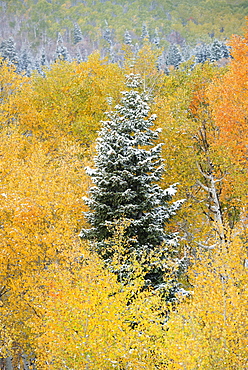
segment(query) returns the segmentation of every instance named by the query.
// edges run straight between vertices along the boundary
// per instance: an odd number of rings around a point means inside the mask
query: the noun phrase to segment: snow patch
[[[85,169],[86,173],[90,176],[94,175],[96,172],[96,170],[91,168],[87,166],[86,168],[85,166]]]
[[[177,191],[176,186],[179,184],[177,183],[170,185],[170,187],[164,190],[165,195],[175,196],[173,195],[175,195]]]

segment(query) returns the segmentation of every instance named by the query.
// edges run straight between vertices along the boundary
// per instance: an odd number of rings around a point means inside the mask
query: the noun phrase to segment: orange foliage
[[[244,36],[233,36],[230,42],[231,52],[233,58],[230,63],[228,72],[221,79],[215,79],[209,88],[208,95],[213,114],[216,124],[220,129],[220,142],[224,144],[232,154],[233,158],[236,162],[242,161],[247,161],[247,153],[248,131],[247,119],[248,109],[248,27]]]

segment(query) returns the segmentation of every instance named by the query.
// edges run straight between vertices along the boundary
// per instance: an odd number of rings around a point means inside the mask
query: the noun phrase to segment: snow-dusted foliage
[[[124,34],[124,44],[129,45],[133,44],[132,43],[132,38],[128,30],[126,30]]]
[[[160,130],[151,130],[156,116],[149,114],[150,108],[148,104],[149,96],[144,93],[139,93],[140,79],[139,75],[128,75],[126,84],[129,90],[122,92],[123,96],[120,104],[115,107],[114,111],[107,113],[109,119],[104,122],[97,141],[97,155],[95,159],[95,168],[86,170],[95,184],[90,191],[90,197],[85,200],[91,210],[86,214],[92,228],[82,230],[80,236],[84,238],[95,240],[97,252],[107,261],[111,261],[111,251],[106,244],[106,239],[110,238],[113,233],[109,228],[110,224],[123,218],[127,219],[130,223],[126,230],[126,236],[129,248],[126,253],[135,253],[139,258],[150,251],[155,251],[165,243],[165,255],[168,251],[168,244],[174,251],[176,244],[176,235],[165,232],[165,225],[178,208],[179,203],[169,204],[168,203],[175,191],[173,186],[164,191],[158,184],[163,172],[163,166],[161,158],[161,144],[155,144]],[[160,263],[160,269],[156,268],[147,275],[148,284],[159,286],[162,282],[163,268]]]
[[[211,51],[209,45],[207,45],[205,43],[197,45],[194,52],[195,56],[195,63],[204,63],[208,60],[210,60],[211,55]]]
[[[76,44],[82,41],[83,39],[83,37],[81,29],[77,23],[74,23],[74,33],[73,31],[74,44]]]
[[[157,28],[155,30],[155,34],[153,39],[153,43],[158,47],[160,47],[160,39],[159,34]]]
[[[18,65],[17,72],[22,73],[20,72],[24,73],[28,76],[30,76],[32,71],[34,68],[34,64],[32,56],[30,52],[26,48],[24,49],[23,49],[19,59]]]
[[[61,61],[71,61],[71,58],[67,49],[64,45],[62,36],[59,32],[57,40],[57,46],[56,48],[54,60],[56,61],[60,60]]]
[[[217,61],[226,56],[223,55],[227,54],[225,52],[226,50],[224,48],[225,44],[222,42],[216,39],[212,44],[210,53],[211,51],[210,59],[212,62]]]
[[[171,44],[166,57],[166,63],[169,67],[171,65],[175,67],[176,69],[181,64],[183,60],[182,57],[180,50],[176,44]]]
[[[214,40],[214,41],[211,46],[211,60],[212,62],[217,61],[223,58],[230,58],[230,51],[228,47],[225,43],[225,42],[217,40]]]
[[[17,65],[18,63],[18,58],[16,50],[16,46],[14,41],[12,37],[11,36],[8,40],[2,41],[1,45],[0,46],[0,55],[3,59],[8,61],[9,62]]]
[[[113,44],[113,38],[112,31],[109,27],[107,22],[105,20],[106,24],[106,28],[105,28],[103,33],[103,37],[109,44]]]
[[[142,26],[142,30],[141,39],[145,40],[144,39],[150,40],[149,39],[149,33],[147,27],[147,26],[144,22]]]

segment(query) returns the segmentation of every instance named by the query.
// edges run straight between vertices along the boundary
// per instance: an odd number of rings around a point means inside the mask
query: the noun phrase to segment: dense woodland
[[[58,370],[107,369],[232,370],[245,370],[248,366],[248,309],[247,203],[248,183],[247,177],[248,51],[248,28],[241,30],[246,3],[239,1],[192,1],[190,9],[185,2],[176,6],[170,1],[113,3],[109,1],[94,2],[94,13],[89,1],[0,1],[7,28],[1,28],[0,97],[0,201],[1,268],[0,282],[0,369]],[[108,112],[113,112],[122,99],[123,91],[131,91],[126,84],[126,75],[139,75],[143,83],[138,87],[138,93],[148,92],[150,113],[156,115],[152,129],[159,133],[156,143],[161,144],[164,172],[159,184],[162,189],[173,189],[169,204],[179,201],[180,207],[165,225],[165,231],[177,236],[178,244],[168,249],[168,261],[163,276],[164,286],[169,290],[176,280],[178,289],[171,300],[152,286],[144,289],[147,270],[158,262],[155,254],[144,254],[142,259],[125,252],[130,243],[127,237],[129,222],[124,217],[112,223],[110,237],[103,241],[112,247],[112,262],[107,265],[95,247],[94,240],[81,239],[82,230],[91,228],[85,214],[89,209],[85,200],[93,184],[87,168],[94,167],[97,153],[96,142]],[[81,59],[60,57],[30,69],[20,68],[21,42],[29,42],[33,53],[39,53],[46,37],[52,39],[55,47],[70,47],[74,19],[80,27],[84,38],[78,42],[87,52],[87,57]],[[176,63],[166,60],[169,48],[173,45],[183,51],[183,44],[164,39],[174,29],[192,46],[190,55]],[[140,38],[134,10],[139,8],[143,15],[137,14],[149,29],[159,29],[164,43],[158,46],[146,34],[135,48],[135,37]],[[215,40],[208,35],[213,30],[220,49],[225,45],[229,54],[214,58],[213,48],[204,60],[197,59],[195,47],[199,41],[211,46]],[[110,49],[111,43],[101,36],[106,27],[105,19],[118,38],[118,60],[114,61]],[[123,282],[117,275],[124,263],[133,267]],[[17,46],[16,58],[6,52],[10,35]],[[120,25],[123,8],[132,13],[127,24]],[[121,39],[124,31],[130,30],[133,41],[124,43]],[[162,31],[161,9],[169,13]],[[84,23],[78,10],[83,7],[88,21]],[[223,25],[217,19],[217,14],[222,14]],[[208,21],[213,10],[216,17]],[[104,5],[107,15],[100,14]],[[240,35],[229,36],[237,30]]]
[[[206,0],[176,1],[161,0],[153,1],[118,1],[48,0],[0,0],[0,14],[1,20],[0,35],[1,49],[10,38],[14,42],[17,54],[14,58],[26,66],[24,69],[37,68],[41,65],[52,62],[59,57],[62,51],[63,58],[71,59],[84,60],[95,50],[99,50],[103,58],[110,54],[112,61],[122,64],[124,57],[122,47],[123,43],[132,43],[135,52],[143,46],[144,39],[148,39],[156,48],[163,48],[165,60],[171,46],[177,46],[181,55],[179,61],[189,59],[192,55],[196,55],[202,45],[209,46],[216,40],[224,43],[233,34],[242,34],[245,23],[245,18],[248,14],[248,7],[246,1],[238,0],[204,1]]]
[[[117,42],[123,41],[125,30],[131,32],[136,41],[140,39],[142,32],[142,26],[145,22],[151,32],[151,37],[155,35],[156,29],[162,36],[163,41],[169,41],[173,32],[179,33],[181,38],[185,38],[188,43],[211,40],[212,37],[223,39],[228,38],[234,33],[242,34],[242,28],[245,24],[244,19],[248,11],[247,2],[243,0],[222,0],[218,1],[208,0],[187,0],[174,2],[169,0],[146,1],[142,0],[131,1],[131,0],[122,1],[66,0],[0,0],[2,22],[1,27],[1,37],[4,39],[10,36],[19,37],[19,42],[31,42],[34,46],[38,44],[42,46],[56,37],[59,31],[65,36],[65,42],[73,43],[73,26],[76,21],[81,28],[85,41],[90,47],[99,46],[107,23]]]

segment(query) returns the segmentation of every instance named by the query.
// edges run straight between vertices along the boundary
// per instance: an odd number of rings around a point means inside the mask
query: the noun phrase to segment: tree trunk
[[[219,198],[219,191],[216,185],[217,183],[222,181],[223,178],[216,179],[215,174],[214,165],[210,159],[209,144],[207,138],[207,133],[206,124],[203,120],[202,126],[199,130],[198,134],[195,137],[201,150],[204,154],[204,160],[200,163],[197,164],[199,170],[204,179],[204,183],[198,180],[198,184],[206,191],[208,195],[208,199],[207,206],[212,216],[213,217],[209,217],[215,224],[215,229],[217,233],[218,238],[220,242],[224,242],[226,238],[224,225],[223,214]]]

